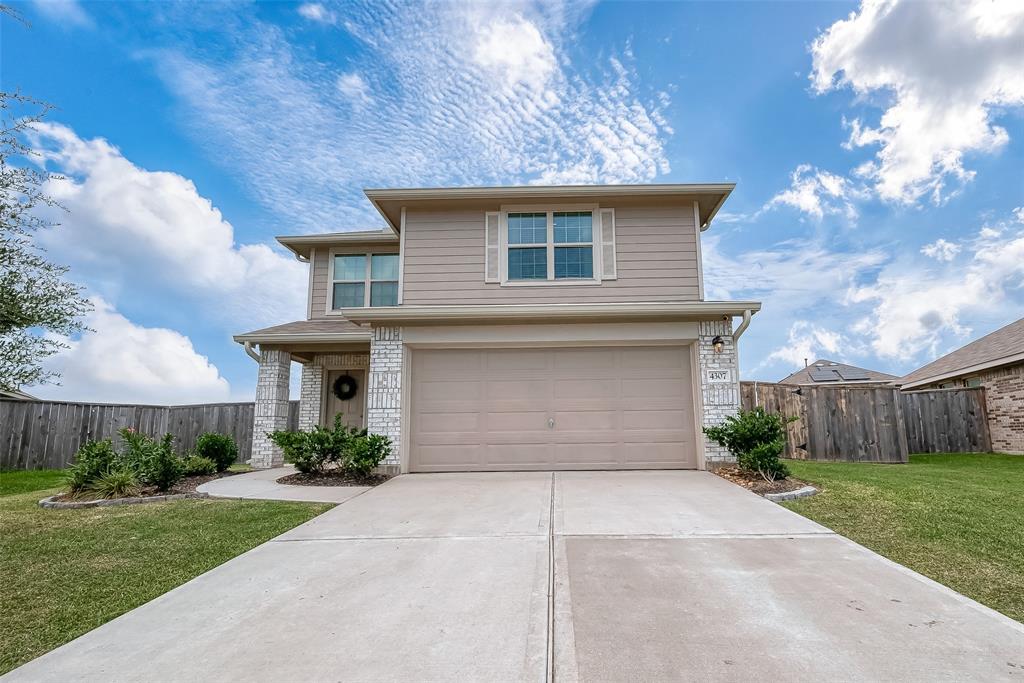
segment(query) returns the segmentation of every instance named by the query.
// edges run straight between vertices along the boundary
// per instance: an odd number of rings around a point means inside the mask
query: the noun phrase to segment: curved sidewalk
[[[267,469],[212,480],[197,487],[197,491],[214,497],[227,498],[341,503],[367,491],[371,487],[349,486],[300,486],[279,484],[276,480],[296,471],[292,466]]]

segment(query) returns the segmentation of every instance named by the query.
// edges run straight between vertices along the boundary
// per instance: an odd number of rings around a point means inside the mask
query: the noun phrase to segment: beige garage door
[[[410,461],[411,470],[423,472],[489,470],[696,468],[692,385],[689,346],[645,347],[514,349],[418,349],[413,352]]]

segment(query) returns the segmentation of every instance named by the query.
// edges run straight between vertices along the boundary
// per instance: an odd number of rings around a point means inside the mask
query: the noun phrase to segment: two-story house
[[[338,413],[347,422],[390,437],[395,445],[386,467],[396,472],[599,469],[705,468],[706,463],[729,458],[724,449],[704,441],[701,426],[719,421],[740,407],[736,341],[760,306],[759,302],[705,300],[700,238],[734,187],[730,184],[667,185],[395,189],[366,190],[365,194],[388,224],[384,230],[281,237],[277,240],[310,266],[306,319],[235,336],[259,363],[252,460],[257,468],[280,464],[282,455],[265,434],[287,426],[290,361],[302,362],[299,427],[331,424]]]

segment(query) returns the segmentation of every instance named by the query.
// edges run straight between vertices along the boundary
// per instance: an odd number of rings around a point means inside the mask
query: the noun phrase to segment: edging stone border
[[[178,500],[209,498],[208,494],[195,492],[191,493],[171,494],[155,496],[92,500],[88,501],[56,501],[57,495],[48,497],[39,501],[38,505],[43,508],[54,509],[75,509],[140,504]]]
[[[820,492],[814,486],[806,486],[793,491],[776,493],[767,493],[763,494],[766,499],[775,502],[779,502],[807,497],[815,495]]]

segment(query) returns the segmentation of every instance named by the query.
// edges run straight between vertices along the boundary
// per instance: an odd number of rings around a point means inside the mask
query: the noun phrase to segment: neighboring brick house
[[[388,225],[382,230],[281,237],[277,240],[310,266],[306,319],[235,336],[259,364],[252,459],[257,468],[278,465],[283,457],[265,433],[287,427],[290,362],[302,363],[299,427],[343,421],[391,437],[394,447],[385,469],[401,472],[504,470],[699,468],[730,456],[723,448],[703,441],[702,425],[721,421],[739,408],[737,340],[760,307],[759,302],[705,300],[700,238],[732,190],[732,184],[366,190],[366,196]]]
[[[984,387],[992,447],[994,451],[1019,454],[1024,454],[1024,319],[1020,319],[920,368],[897,381],[903,391],[963,387]]]

